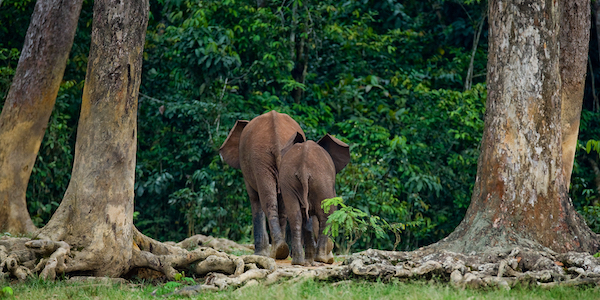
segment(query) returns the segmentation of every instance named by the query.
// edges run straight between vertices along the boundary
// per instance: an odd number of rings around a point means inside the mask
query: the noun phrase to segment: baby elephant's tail
[[[301,206],[304,207],[304,212],[306,220],[310,219],[309,218],[309,204],[308,200],[309,182],[309,177],[306,173],[302,172],[300,175],[299,179],[301,183],[302,189],[302,198],[300,199],[301,203]]]

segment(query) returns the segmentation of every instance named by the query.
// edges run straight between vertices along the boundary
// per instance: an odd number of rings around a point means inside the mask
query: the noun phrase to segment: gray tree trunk
[[[30,217],[26,203],[26,192],[28,181],[54,105],[72,45],[83,0],[68,1],[62,0],[38,0],[35,7],[26,36],[17,69],[0,116],[0,232],[9,232],[15,234],[31,232],[36,229]]]
[[[535,249],[551,249],[558,252],[575,251],[596,252],[599,248],[598,236],[590,230],[574,208],[567,194],[568,185],[563,168],[561,121],[562,100],[559,39],[561,9],[556,1],[528,0],[515,0],[503,1],[491,0],[489,4],[489,20],[490,30],[488,68],[488,93],[485,123],[475,187],[471,203],[464,220],[450,236],[439,243],[438,247],[464,253],[489,251],[490,248],[504,248],[523,246]],[[572,68],[572,74],[578,78],[585,72],[585,68]],[[567,20],[561,24],[576,22],[571,14],[563,14]],[[588,27],[573,27],[571,31],[588,30]]]
[[[148,0],[121,1],[117,0],[96,0],[94,4],[94,21],[92,31],[90,52],[78,129],[72,177],[61,204],[47,225],[42,229],[37,237],[69,243],[74,252],[74,257],[67,265],[66,272],[85,271],[98,276],[120,276],[130,268],[133,251],[132,247],[135,228],[133,224],[133,197],[136,151],[136,132],[138,92],[141,79],[142,57],[148,18]]]

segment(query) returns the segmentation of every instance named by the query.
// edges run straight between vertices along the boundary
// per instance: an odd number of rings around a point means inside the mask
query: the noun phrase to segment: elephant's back
[[[335,166],[331,157],[325,149],[313,141],[310,140],[303,143],[299,143],[292,146],[281,159],[279,182],[281,186],[282,191],[285,189],[292,190],[294,194],[300,197],[307,188],[308,191],[308,199],[306,200],[310,210],[318,209],[320,201],[327,198],[335,197]]]
[[[316,178],[318,178],[320,182],[325,178],[333,178],[335,181],[335,166],[331,157],[325,149],[313,141],[309,140],[303,143],[299,143],[292,146],[281,159],[281,167],[280,174],[288,176],[306,176]]]
[[[246,126],[241,134],[239,147],[240,165],[245,178],[252,188],[257,188],[257,184],[258,180],[275,182],[278,174],[278,162],[282,148],[289,139],[298,132],[304,134],[298,123],[286,114],[279,113],[275,111],[270,111],[251,120]]]
[[[335,175],[336,175],[334,163],[329,153],[325,149],[315,142],[310,140],[305,143],[305,155],[304,160],[308,163],[312,162],[310,168],[311,172],[311,176],[317,176],[317,173],[319,178],[333,178],[333,182],[335,183]]]
[[[304,133],[297,122],[288,115],[274,111],[270,111],[251,120],[242,132],[240,146],[240,154],[251,157],[255,154],[258,155],[265,155],[258,153],[266,151],[270,152],[275,156],[279,156],[280,151],[283,146],[288,141],[290,137],[299,132],[304,136]],[[251,149],[251,151],[245,151]]]

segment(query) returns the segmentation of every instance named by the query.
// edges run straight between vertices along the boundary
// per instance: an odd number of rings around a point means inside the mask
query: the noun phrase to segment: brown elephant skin
[[[282,151],[282,156],[280,165],[279,182],[283,201],[291,231],[292,264],[305,265],[312,265],[314,261],[329,263],[333,263],[332,247],[328,236],[323,233],[328,216],[337,208],[331,207],[327,215],[321,207],[322,200],[335,197],[335,175],[344,168],[350,159],[349,146],[331,135],[327,135],[317,142],[311,141],[304,142],[304,136],[298,132],[295,137],[291,138]],[[315,241],[310,219],[317,218],[319,226],[316,243]],[[305,248],[303,251],[302,242]]]
[[[226,163],[232,167],[241,169],[250,200],[253,219],[255,254],[273,257],[279,259],[287,258],[289,250],[284,237],[286,220],[285,212],[282,208],[281,198],[278,194],[278,167],[281,156],[281,150],[289,139],[299,133],[304,136],[303,132],[298,123],[286,114],[271,111],[257,117],[250,121],[238,120],[220,149],[221,156]],[[265,221],[265,215],[269,225],[272,247],[269,254],[269,239],[267,233]]]

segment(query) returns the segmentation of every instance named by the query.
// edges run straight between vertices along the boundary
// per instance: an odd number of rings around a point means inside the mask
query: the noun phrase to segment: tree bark
[[[18,65],[0,117],[0,232],[9,232],[15,234],[31,232],[36,229],[27,210],[26,195],[27,184],[50,116],[53,109],[73,41],[82,4],[82,0],[71,1],[59,0],[38,0],[27,32]]]
[[[561,115],[562,137],[563,167],[568,190],[571,177],[577,144],[577,140],[583,101],[590,35],[590,1],[586,0],[559,1],[560,19],[560,31],[559,35],[560,53],[561,99]]]
[[[246,256],[238,257],[200,246],[197,238],[186,241],[186,245],[196,247],[191,252],[178,246],[158,242],[140,233],[133,225],[133,207],[136,148],[136,130],[138,91],[141,79],[142,56],[149,11],[149,0],[96,0],[94,4],[94,14],[89,61],[86,76],[71,180],[61,204],[46,226],[42,228],[34,239],[3,237],[0,241],[0,278],[5,276],[2,266],[9,265],[10,276],[23,280],[32,274],[39,274],[40,278],[53,279],[59,274],[118,277],[134,273],[141,277],[149,269],[160,272],[172,281],[183,270],[202,275],[214,271],[244,277],[244,270],[248,269],[252,272],[266,273],[274,270],[275,260],[266,257]]]
[[[47,225],[41,230],[37,238],[66,241],[73,249],[79,249],[67,266],[66,272],[85,271],[98,276],[120,276],[130,268],[133,250],[133,207],[136,149],[136,131],[138,91],[141,79],[142,57],[148,18],[148,0],[127,1],[107,0],[97,0],[94,4],[94,17],[90,52],[78,129],[72,177],[61,204]]]
[[[600,30],[598,30],[600,27],[600,2],[596,1],[593,1],[593,10],[592,12],[594,16],[594,18],[596,29],[596,36],[599,49],[600,49]],[[593,111],[597,111],[600,107],[598,100],[598,97],[596,93],[594,93]],[[590,72],[593,74],[592,70]],[[600,57],[600,53],[599,51],[599,55]],[[591,64],[590,62],[590,66],[591,68]]]
[[[489,16],[490,36],[488,66],[488,93],[485,123],[475,187],[470,206],[464,219],[454,232],[435,246],[454,251],[465,253],[485,251],[490,249],[523,246],[534,249],[550,249],[558,252],[575,251],[596,252],[599,248],[598,236],[590,230],[575,210],[567,193],[568,187],[562,164],[561,131],[561,91],[559,38],[560,8],[555,1],[530,0],[526,1],[519,0],[499,1],[489,1]],[[579,78],[586,69],[574,68],[573,73]]]

